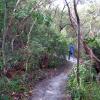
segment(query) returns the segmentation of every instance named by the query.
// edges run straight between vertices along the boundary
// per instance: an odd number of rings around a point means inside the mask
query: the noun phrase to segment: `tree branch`
[[[70,8],[68,3],[67,0],[65,0],[66,5],[67,5],[69,17],[71,24],[72,28],[75,29],[75,27],[74,27],[72,18]]]

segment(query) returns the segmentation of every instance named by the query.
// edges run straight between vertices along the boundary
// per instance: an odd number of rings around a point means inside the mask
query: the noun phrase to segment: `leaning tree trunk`
[[[97,73],[100,73],[100,59],[96,57],[93,51],[87,44],[84,40],[82,40],[83,46],[84,49],[86,54],[88,55],[92,62],[94,62],[95,66],[94,67]]]

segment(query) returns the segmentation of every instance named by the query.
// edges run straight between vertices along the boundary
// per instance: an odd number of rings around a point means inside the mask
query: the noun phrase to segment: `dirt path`
[[[73,63],[69,61],[68,62],[66,66],[65,65],[62,71],[61,70],[61,74],[60,72],[57,76],[55,76],[50,79],[48,79],[44,80],[37,85],[33,91],[33,93],[32,97],[29,98],[29,100],[70,100],[68,99],[67,99],[65,95],[64,96],[64,91],[66,84],[67,78],[68,80],[68,75],[70,72],[73,65]]]

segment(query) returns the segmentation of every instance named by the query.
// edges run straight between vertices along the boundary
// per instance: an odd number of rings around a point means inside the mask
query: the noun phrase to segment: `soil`
[[[68,94],[69,95],[65,95],[66,81],[68,80],[68,76],[71,71],[73,65],[72,61],[66,61],[66,64],[64,65],[59,66],[59,68],[52,70],[48,70],[48,77],[37,84],[34,88],[32,92],[32,96],[30,96],[28,100],[71,100],[71,96]]]

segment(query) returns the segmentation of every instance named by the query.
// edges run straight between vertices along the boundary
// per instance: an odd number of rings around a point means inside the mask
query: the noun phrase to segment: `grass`
[[[96,75],[95,70],[89,67],[82,65],[80,67],[80,86],[81,87],[77,86],[76,74],[75,70],[72,72],[69,78],[67,89],[69,90],[72,97],[72,100],[100,100],[100,85],[96,80]]]

